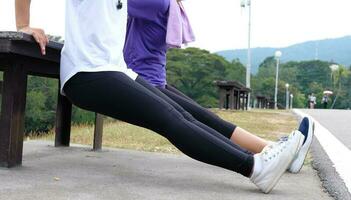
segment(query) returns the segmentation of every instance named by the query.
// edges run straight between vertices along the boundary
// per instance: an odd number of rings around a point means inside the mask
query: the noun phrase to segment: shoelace
[[[276,157],[286,148],[287,144],[289,141],[290,137],[288,136],[283,136],[275,143],[271,144],[264,149],[262,153],[263,153],[263,157],[265,162],[267,162],[272,159]]]
[[[278,141],[287,141],[289,138],[289,136],[284,136],[280,137]]]
[[[286,144],[288,140],[288,136],[286,140],[284,137],[284,140],[280,140],[277,142],[268,146],[264,149],[263,156],[265,162],[269,162],[267,161],[271,160],[276,157],[286,148]]]

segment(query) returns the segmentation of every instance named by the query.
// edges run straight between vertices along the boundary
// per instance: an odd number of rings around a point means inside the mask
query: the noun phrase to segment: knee
[[[197,121],[196,120],[189,112],[185,111],[183,111],[182,114],[186,120],[190,121],[191,122]]]

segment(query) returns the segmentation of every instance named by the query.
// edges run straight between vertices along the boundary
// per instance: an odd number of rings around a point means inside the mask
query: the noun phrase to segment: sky
[[[252,26],[251,47],[272,47],[279,48],[306,41],[340,37],[347,35],[351,35],[351,26],[349,22],[351,18],[351,0],[252,0]],[[184,5],[186,9],[196,36],[197,41],[188,45],[201,48],[214,52],[221,50],[247,48],[248,32],[248,10],[242,9],[240,5],[241,0],[185,0]],[[32,0],[31,15],[31,26],[43,28],[48,34],[57,35],[63,35],[64,31],[64,0]],[[0,31],[9,30],[15,30],[14,11],[14,0],[0,0]]]

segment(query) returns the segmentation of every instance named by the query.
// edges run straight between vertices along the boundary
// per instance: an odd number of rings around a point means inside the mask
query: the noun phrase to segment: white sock
[[[262,168],[262,164],[260,158],[259,159],[260,155],[259,154],[255,154],[254,157],[254,164],[252,173],[250,179],[254,177],[261,172]]]

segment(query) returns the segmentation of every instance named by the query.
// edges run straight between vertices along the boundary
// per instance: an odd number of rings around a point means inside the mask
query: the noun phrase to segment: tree
[[[27,96],[25,116],[25,129],[26,133],[33,132],[46,132],[52,128],[53,128],[54,124],[56,108],[57,95],[58,85],[57,80],[38,77],[33,76],[29,76],[28,80],[27,89]]]
[[[315,93],[318,100],[322,98],[323,92],[325,90],[333,90],[335,94],[339,94],[337,97],[338,101],[337,102],[336,108],[348,108],[351,100],[348,95],[351,93],[349,90],[349,84],[350,70],[346,69],[345,67],[341,68],[342,71],[335,72],[335,80],[340,88],[339,90],[331,80],[331,71],[329,67],[332,63],[322,61],[314,60],[312,61],[305,61],[297,62],[293,61],[281,64],[279,70],[279,83],[278,102],[286,102],[280,95],[281,91],[281,82],[289,83],[290,87],[289,89],[294,95],[294,106],[304,107],[307,105],[306,100],[308,94]],[[253,79],[253,86],[254,94],[267,94],[272,100],[274,95],[273,90],[275,86],[274,82],[275,78],[276,63],[273,57],[267,57],[260,66],[258,73]],[[319,103],[317,107],[321,106]],[[339,77],[341,78],[339,82]]]
[[[339,96],[340,97],[342,98],[347,95],[347,92],[344,90],[343,89],[342,84],[350,74],[349,70],[348,69],[341,65],[337,65],[339,66],[337,70],[333,71],[332,72],[333,82],[333,86],[334,90],[336,93],[335,97],[332,104],[331,108],[334,108],[336,102]]]
[[[216,54],[211,54],[210,52],[196,48],[189,48],[185,49],[170,49],[167,55],[167,82],[175,86],[191,98],[195,100],[202,105],[208,107],[213,107],[217,105],[218,96],[217,89],[214,84],[214,80],[235,80],[245,77],[241,77],[244,71],[244,67],[238,60],[234,60],[231,64],[222,57]]]
[[[226,80],[234,80],[238,81],[242,83],[245,83],[246,79],[246,67],[239,61],[241,60],[234,59],[229,65],[229,62],[226,66],[225,77]]]
[[[54,127],[55,121],[55,117],[57,101],[58,81],[53,79],[39,77],[33,76],[29,76],[28,80],[27,89],[27,95],[25,117],[25,133],[37,132],[47,132]],[[76,107],[73,107],[72,114],[72,123],[94,123],[94,113],[80,109]]]

